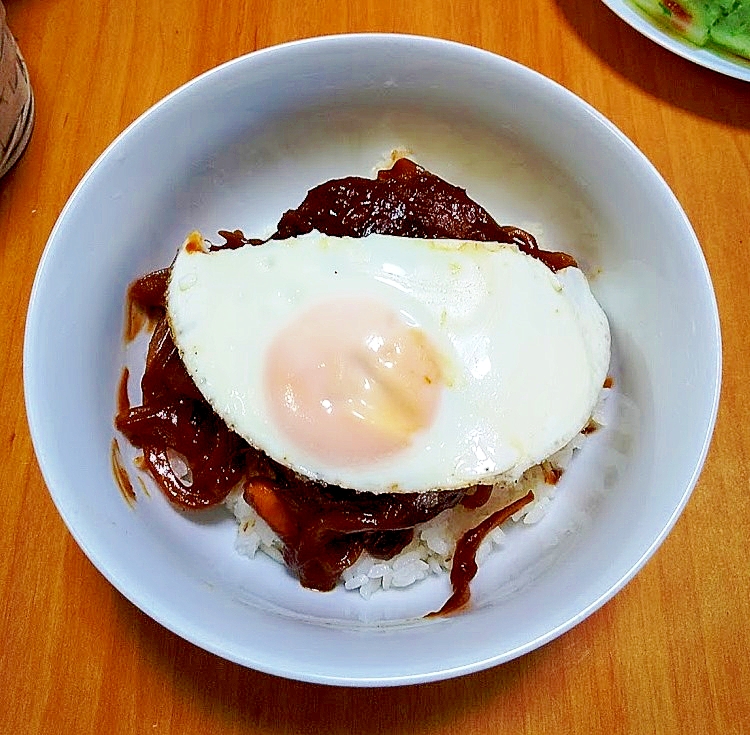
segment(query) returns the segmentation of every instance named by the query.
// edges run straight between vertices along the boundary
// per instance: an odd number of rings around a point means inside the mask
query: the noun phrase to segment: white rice
[[[475,527],[491,514],[533,490],[534,499],[511,517],[510,521],[519,524],[535,524],[543,518],[555,495],[556,485],[545,482],[545,472],[541,464],[531,468],[515,483],[497,483],[488,502],[478,509],[467,509],[460,505],[443,512],[431,520],[416,527],[413,540],[399,554],[388,560],[377,559],[365,553],[342,574],[341,583],[346,590],[357,591],[364,599],[369,599],[375,592],[412,585],[432,575],[444,574],[450,570],[456,543],[465,532]],[[269,526],[243,498],[241,489],[236,489],[224,502],[239,523],[235,547],[241,555],[252,557],[259,551],[283,564],[281,541]],[[575,452],[586,442],[587,434],[579,433],[568,444],[546,460],[544,464],[550,469],[563,472],[568,468]],[[494,528],[477,549],[476,562],[480,566],[492,552],[503,545],[505,536],[502,528]],[[604,403],[611,389],[604,388],[592,415],[592,422],[598,426],[604,425]]]

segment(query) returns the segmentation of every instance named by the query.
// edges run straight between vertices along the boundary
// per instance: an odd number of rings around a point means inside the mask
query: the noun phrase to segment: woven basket
[[[16,162],[25,150],[32,132],[34,121],[34,99],[26,65],[17,45],[6,23],[4,6],[0,2],[0,176],[4,175]]]

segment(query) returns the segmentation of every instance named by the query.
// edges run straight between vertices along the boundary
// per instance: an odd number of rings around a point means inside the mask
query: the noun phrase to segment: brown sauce
[[[542,462],[541,467],[545,483],[549,485],[556,485],[560,480],[563,474],[563,470],[560,468],[555,466],[550,463],[545,461],[546,462]]]
[[[581,433],[585,435],[589,435],[595,433],[599,429],[599,425],[597,423],[590,419],[585,426],[581,429]]]
[[[164,269],[149,273],[130,284],[127,295],[125,336],[127,341],[133,340],[143,327],[148,326],[153,329],[156,323],[164,315],[164,297],[169,276],[169,269]]]
[[[466,532],[458,541],[452,563],[450,578],[453,589],[453,593],[440,610],[430,616],[443,615],[458,611],[468,603],[470,595],[470,583],[478,571],[476,560],[476,554],[482,542],[491,531],[501,525],[513,515],[534,499],[533,492],[529,491],[526,495],[507,506],[493,513],[474,528]]]
[[[284,543],[284,560],[305,587],[328,591],[334,587],[341,573],[365,550],[377,558],[388,559],[401,551],[412,540],[414,527],[434,517],[441,512],[456,505],[465,496],[465,491],[438,491],[422,493],[387,493],[376,495],[304,481],[282,466],[267,460],[268,464],[264,474],[251,479],[245,485],[244,497],[270,525]]]
[[[141,449],[145,466],[165,494],[173,502],[186,508],[203,508],[219,503],[243,477],[249,464],[247,443],[227,428],[224,422],[216,415],[197,389],[186,371],[173,342],[166,318],[162,317],[157,324],[150,342],[145,369],[141,382],[143,397],[141,405],[131,407],[126,395],[121,395],[115,425],[133,445]],[[192,474],[191,482],[187,482],[176,473],[168,450],[183,457]]]
[[[169,500],[182,508],[205,508],[222,502],[233,488],[242,483],[245,497],[283,541],[285,563],[306,588],[332,590],[343,572],[364,551],[385,560],[400,552],[413,538],[413,527],[460,503],[474,509],[487,503],[492,487],[484,485],[457,491],[374,495],[310,482],[268,458],[230,430],[205,401],[186,371],[173,341],[164,308],[169,269],[153,272],[134,282],[128,290],[128,314],[137,313],[154,326],[141,383],[142,405],[131,406],[127,393],[127,373],[122,374],[115,425],[135,447],[142,449],[143,464]],[[515,227],[500,226],[462,190],[402,158],[389,170],[380,172],[376,180],[353,177],[332,181],[312,189],[299,207],[284,214],[272,239],[282,239],[317,230],[325,234],[360,237],[375,233],[424,238],[448,238],[513,243],[554,270],[576,263],[569,254],[541,251],[531,235]],[[516,511],[495,513],[460,541],[451,576],[454,592],[444,611],[453,610],[468,601],[473,557],[482,537]],[[226,243],[210,249],[231,248],[263,244],[237,231],[219,231]],[[128,319],[127,338],[132,338],[133,318]],[[184,471],[175,467],[175,456],[179,459]]]
[[[128,504],[132,507],[136,502],[136,494],[123,461],[119,443],[113,438],[111,445],[111,450],[110,455],[112,471],[121,493]]]
[[[286,239],[316,230],[332,236],[364,237],[375,233],[417,238],[470,240],[515,244],[524,252],[542,261],[553,271],[577,264],[569,254],[540,250],[532,235],[516,227],[498,225],[485,209],[468,197],[466,191],[425,170],[408,159],[403,158],[396,161],[391,169],[379,171],[376,179],[349,177],[327,182],[311,189],[299,208],[285,212],[272,239]]]
[[[460,500],[462,506],[468,509],[476,509],[484,505],[489,500],[493,490],[493,485],[477,485]]]

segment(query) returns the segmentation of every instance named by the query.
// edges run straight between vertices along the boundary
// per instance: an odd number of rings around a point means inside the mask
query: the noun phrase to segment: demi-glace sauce
[[[123,379],[115,425],[143,454],[144,465],[170,501],[183,508],[205,508],[221,502],[241,482],[245,499],[282,539],[286,565],[307,588],[332,590],[342,574],[365,550],[377,558],[390,559],[412,541],[414,527],[459,504],[478,509],[490,499],[491,486],[482,485],[461,490],[373,495],[312,482],[275,462],[227,428],[198,391],[179,357],[164,312],[169,269],[148,274],[129,286],[126,335],[130,340],[146,322],[155,325],[141,382],[142,405],[131,406]],[[514,244],[555,271],[576,264],[571,255],[540,250],[532,236],[519,228],[499,225],[466,192],[403,158],[373,179],[350,177],[329,181],[311,190],[298,208],[284,213],[271,239],[284,239],[316,230],[332,236],[362,237],[375,233],[431,239],[450,238]],[[458,541],[451,574],[453,595],[440,612],[447,613],[461,608],[469,600],[469,584],[476,572],[475,553],[485,535],[534,498],[531,493],[492,515]],[[212,249],[261,245],[263,241],[246,238],[240,231],[221,231],[225,243]]]

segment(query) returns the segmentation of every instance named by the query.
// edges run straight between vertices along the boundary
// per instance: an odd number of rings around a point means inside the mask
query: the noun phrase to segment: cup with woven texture
[[[16,162],[25,150],[32,133],[34,118],[34,99],[27,68],[16,42],[6,22],[6,14],[4,6],[0,2],[0,176],[4,175]]]

